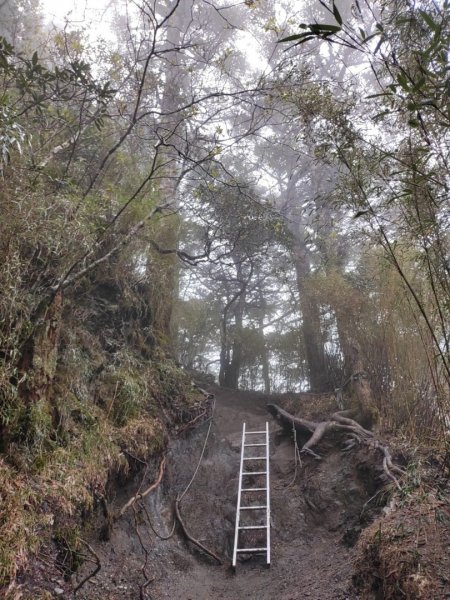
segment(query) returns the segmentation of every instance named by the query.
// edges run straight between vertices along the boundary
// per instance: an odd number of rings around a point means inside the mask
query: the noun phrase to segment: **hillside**
[[[305,455],[295,473],[293,442],[267,414],[267,400],[275,400],[297,414],[312,419],[322,418],[334,410],[335,397],[306,394],[293,397],[267,397],[262,394],[211,388],[215,395],[215,409],[205,452],[195,479],[180,505],[184,521],[191,535],[217,554],[224,563],[219,565],[187,541],[178,525],[172,530],[174,499],[186,488],[197,465],[209,426],[208,421],[171,439],[164,453],[168,462],[159,487],[114,523],[107,540],[100,541],[105,521],[99,508],[82,534],[101,564],[100,572],[83,585],[75,597],[83,600],[151,598],[210,600],[239,598],[337,600],[364,598],[441,599],[450,591],[448,577],[449,557],[446,551],[450,533],[448,484],[438,463],[412,454],[412,450],[392,439],[395,460],[409,470],[399,493],[386,479],[377,450],[363,447],[344,453],[334,438],[320,444],[321,461]],[[242,421],[257,429],[268,419],[270,423],[271,439],[272,564],[269,571],[257,557],[239,564],[235,575],[230,568],[234,526],[241,430]],[[70,597],[70,589],[93,571],[96,562],[86,562],[64,583],[61,573],[40,561],[39,554],[24,580],[25,589],[60,591],[63,597]],[[146,488],[157,476],[159,460],[155,457],[148,472],[143,468],[124,484],[111,486],[108,501],[110,511],[117,512],[138,490]]]
[[[450,597],[449,565],[450,385],[450,0],[0,0],[0,598],[7,600],[112,600],[191,599],[441,600]],[[268,572],[257,559],[242,560],[234,576],[229,569],[236,501],[241,421],[255,427],[270,423],[273,515],[273,565]],[[257,545],[262,524],[245,523],[241,533]],[[261,495],[265,471],[247,476]],[[248,456],[255,470],[267,458]],[[246,516],[267,507],[245,505]]]

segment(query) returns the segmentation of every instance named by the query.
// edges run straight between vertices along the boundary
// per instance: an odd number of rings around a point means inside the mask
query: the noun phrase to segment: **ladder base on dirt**
[[[237,559],[238,555],[266,554],[266,565],[270,567],[270,485],[269,462],[269,430],[268,421],[264,431],[246,431],[246,423],[243,423],[237,504],[234,544],[232,566],[236,571]],[[241,547],[240,532],[265,531],[265,543],[260,546]],[[241,525],[241,518],[243,514],[251,516],[261,521],[264,515],[264,523],[255,522],[251,524]],[[265,497],[265,503],[245,504],[254,497],[254,493],[264,493]],[[249,447],[254,448],[258,447],[259,451],[257,456],[246,456],[246,451]],[[253,485],[250,477],[265,478],[265,482]],[[249,465],[256,461],[256,470],[251,472]],[[264,440],[248,436],[264,436]],[[247,466],[244,472],[244,462]],[[244,506],[241,500],[245,499]],[[245,487],[242,485],[245,480]]]

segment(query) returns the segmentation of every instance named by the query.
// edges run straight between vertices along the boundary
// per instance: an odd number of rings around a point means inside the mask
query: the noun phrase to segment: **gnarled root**
[[[320,460],[321,456],[312,450],[322,439],[328,431],[340,431],[347,432],[351,435],[346,441],[343,450],[348,451],[355,447],[357,444],[364,443],[380,451],[383,456],[383,470],[387,477],[400,489],[400,485],[398,480],[394,473],[401,476],[405,475],[405,471],[393,464],[391,455],[387,447],[374,437],[374,433],[366,429],[348,415],[354,414],[350,409],[333,413],[329,420],[318,422],[309,421],[294,416],[275,404],[269,404],[267,407],[268,411],[279,421],[283,428],[290,432],[294,426],[296,431],[303,435],[310,434],[309,438],[300,449],[300,453],[307,453]]]

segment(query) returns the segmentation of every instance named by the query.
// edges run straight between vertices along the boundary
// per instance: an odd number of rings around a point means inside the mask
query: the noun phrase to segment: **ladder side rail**
[[[270,528],[271,524],[270,522],[271,518],[270,507],[270,479],[269,456],[269,424],[270,423],[266,422],[266,473],[267,471],[266,480],[266,494],[267,516],[267,533],[266,537],[267,557],[267,565],[270,566]]]
[[[246,428],[245,421],[243,424],[240,461],[239,478],[238,488],[236,517],[234,545],[232,567],[236,568],[239,531],[240,512],[242,482],[242,478],[244,459],[243,461],[244,456]]]

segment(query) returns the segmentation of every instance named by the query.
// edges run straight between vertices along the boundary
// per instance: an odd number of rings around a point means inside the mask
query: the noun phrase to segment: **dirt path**
[[[319,462],[309,457],[305,458],[294,485],[287,487],[293,476],[293,442],[279,433],[278,428],[265,409],[267,398],[257,393],[216,390],[216,408],[209,441],[201,466],[192,487],[182,503],[181,510],[191,534],[224,558],[224,566],[218,566],[187,544],[177,531],[169,540],[160,540],[148,526],[148,516],[159,535],[169,535],[171,527],[173,499],[189,482],[201,451],[208,423],[186,438],[172,441],[169,454],[169,466],[162,486],[146,500],[147,515],[144,511],[131,512],[116,525],[110,542],[95,545],[102,562],[102,571],[77,596],[83,600],[119,600],[139,598],[139,585],[145,581],[142,571],[144,553],[135,530],[137,526],[148,555],[147,576],[153,580],[146,590],[146,598],[156,600],[240,600],[246,598],[258,600],[281,599],[340,600],[357,598],[350,592],[354,548],[350,547],[357,537],[360,513],[373,491],[373,482],[368,474],[370,467],[359,453],[344,455],[331,445],[320,448],[325,458]],[[230,568],[233,541],[241,430],[244,420],[250,429],[262,427],[268,419],[271,431],[272,513],[272,566],[267,570],[262,559],[255,557],[239,565],[235,575]],[[305,396],[302,411],[314,415],[314,398]]]

